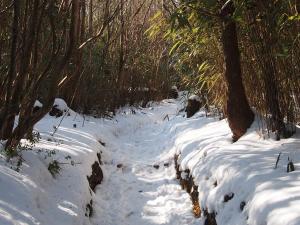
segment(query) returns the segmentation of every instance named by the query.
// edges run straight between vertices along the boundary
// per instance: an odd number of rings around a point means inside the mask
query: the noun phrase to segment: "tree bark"
[[[236,29],[236,23],[231,17],[235,10],[232,2],[224,8],[222,8],[222,40],[223,50],[225,62],[225,71],[224,75],[227,85],[228,89],[227,96],[227,117],[230,128],[233,134],[233,141],[237,141],[247,130],[251,125],[254,119],[254,114],[251,109],[248,102],[242,80],[242,75],[240,57],[237,34]]]
[[[13,5],[14,11],[14,15],[12,29],[12,36],[10,58],[10,63],[8,72],[7,77],[7,81],[5,85],[5,89],[4,91],[5,95],[4,100],[4,104],[1,108],[0,113],[0,139],[7,139],[11,133],[13,126],[15,115],[9,112],[11,112],[15,111],[13,107],[16,106],[10,104],[12,90],[13,82],[15,78],[16,74],[16,65],[17,49],[19,30],[19,20],[20,8],[20,4],[19,0],[14,0]]]
[[[12,134],[8,140],[7,140],[5,148],[13,151],[20,141],[33,126],[49,112],[53,105],[57,91],[58,84],[61,78],[61,75],[66,65],[69,61],[72,56],[74,49],[77,49],[78,41],[78,32],[79,26],[78,26],[80,19],[80,7],[79,0],[72,0],[71,26],[69,32],[69,43],[64,55],[61,59],[58,59],[56,64],[51,72],[50,86],[48,89],[48,94],[47,98],[44,103],[42,108],[36,112],[25,117],[20,119],[18,126],[14,129]]]
[[[32,11],[30,16],[29,29],[25,29],[22,36],[22,40],[24,44],[21,49],[20,65],[20,69],[17,77],[14,81],[13,89],[12,94],[7,96],[9,102],[9,106],[3,118],[3,123],[1,123],[1,139],[8,139],[12,134],[15,120],[15,116],[19,113],[19,106],[26,79],[28,73],[32,51],[36,33],[37,21],[39,9],[39,0],[34,0],[33,2]],[[19,5],[18,1],[14,4]]]

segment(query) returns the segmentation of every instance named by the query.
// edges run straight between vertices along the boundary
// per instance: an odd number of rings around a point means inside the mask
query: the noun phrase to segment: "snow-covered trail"
[[[261,130],[261,121],[257,120],[240,140],[232,144],[230,130],[226,120],[219,121],[211,117],[205,117],[205,113],[200,111],[189,119],[183,117],[184,112],[178,113],[185,104],[179,100],[166,100],[156,103],[152,103],[152,107],[135,109],[126,107],[122,108],[113,119],[84,117],[71,110],[63,100],[55,99],[61,110],[69,112],[64,119],[46,116],[35,127],[42,137],[35,145],[22,151],[22,166],[16,161],[8,163],[0,147],[0,225],[152,225],[157,224],[184,225],[205,224],[205,213],[199,219],[195,219],[192,213],[192,205],[189,195],[183,191],[175,178],[175,171],[173,161],[174,154],[178,155],[181,171],[189,170],[194,182],[198,187],[198,197],[202,212],[214,213],[217,225],[300,225],[300,153],[300,128],[293,137],[276,141]],[[101,153],[104,178],[101,184],[97,186],[95,195],[90,189],[87,177],[92,174],[92,166],[98,159],[98,153]],[[55,162],[60,166],[58,172],[51,174],[50,166]],[[93,214],[90,218],[89,204],[93,198]],[[23,140],[23,146],[29,145],[28,141]],[[187,174],[183,172],[181,176],[185,179]]]
[[[167,119],[163,120],[166,115],[175,115],[178,110],[178,105],[174,103],[166,102],[159,106],[140,113],[139,115],[128,115],[127,120],[122,118],[115,128],[113,140],[112,137],[108,138],[106,145],[107,152],[109,152],[109,159],[103,157],[103,168],[105,177],[102,184],[98,186],[94,200],[94,215],[92,219],[93,224],[98,225],[133,225],[168,224],[177,225],[192,224],[196,224],[196,220],[192,213],[192,204],[189,196],[186,192],[182,190],[175,177],[175,171],[172,157],[164,155],[164,152],[168,152],[172,144],[167,136],[170,132],[165,132],[168,127]]]

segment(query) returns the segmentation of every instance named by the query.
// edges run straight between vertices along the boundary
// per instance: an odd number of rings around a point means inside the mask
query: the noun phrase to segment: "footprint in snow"
[[[125,191],[131,191],[133,188],[132,187],[128,187]],[[133,183],[133,182],[132,181],[132,183]]]
[[[127,218],[133,215],[134,213],[135,212],[130,212],[126,214],[125,217]]]

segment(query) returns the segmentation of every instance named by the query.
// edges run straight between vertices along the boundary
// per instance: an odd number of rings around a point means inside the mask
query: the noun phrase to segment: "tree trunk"
[[[8,72],[7,77],[7,81],[5,84],[5,89],[4,91],[5,95],[4,100],[4,104],[1,108],[0,113],[0,139],[2,139],[6,140],[11,134],[13,127],[15,115],[14,113],[11,113],[16,110],[14,109],[15,105],[14,104],[10,104],[12,89],[13,89],[13,82],[16,75],[16,62],[17,52],[16,54],[17,49],[19,30],[19,20],[20,8],[20,4],[19,0],[14,0],[13,5],[14,11],[14,15],[12,29],[12,40],[10,58],[10,63]]]
[[[57,61],[57,65],[55,65],[51,73],[50,86],[48,89],[48,94],[47,98],[43,104],[42,108],[36,112],[20,120],[17,127],[13,131],[12,135],[10,137],[6,142],[5,149],[13,151],[20,141],[32,127],[48,113],[52,107],[55,99],[59,82],[60,81],[62,72],[72,56],[74,49],[77,49],[78,41],[78,33],[79,26],[78,26],[80,19],[80,9],[79,0],[72,0],[71,26],[69,32],[69,41],[68,46],[63,57]]]
[[[227,117],[230,128],[233,134],[233,141],[237,141],[247,130],[251,125],[254,119],[254,114],[251,109],[247,100],[244,87],[242,81],[242,75],[237,35],[236,28],[236,23],[231,17],[235,9],[234,9],[233,3],[228,5],[222,9],[222,39],[223,51],[225,62],[225,74],[224,74],[228,89],[227,98]]]
[[[9,101],[9,105],[8,109],[4,115],[1,119],[3,119],[3,123],[1,123],[1,138],[6,139],[12,135],[15,117],[19,112],[19,106],[24,85],[28,71],[30,66],[30,62],[32,50],[35,38],[36,32],[38,14],[39,6],[39,0],[34,0],[33,4],[32,13],[30,19],[29,26],[29,30],[24,30],[22,37],[24,45],[21,49],[20,66],[20,70],[17,79],[13,80],[15,84],[11,95],[7,95],[7,100]],[[16,0],[14,3],[16,8],[19,6],[19,2]]]

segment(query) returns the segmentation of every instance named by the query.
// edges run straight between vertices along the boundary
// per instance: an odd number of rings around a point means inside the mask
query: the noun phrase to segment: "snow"
[[[190,96],[189,99],[189,100],[193,100],[199,102],[201,101],[199,96],[198,95],[194,95],[194,94]]]
[[[196,184],[198,184],[199,198],[201,207],[209,212],[217,212],[216,220],[218,225],[251,224],[251,225],[270,224],[274,225],[285,224],[300,224],[300,210],[299,206],[300,196],[299,191],[300,183],[299,179],[300,173],[296,169],[300,167],[298,154],[300,143],[299,134],[289,139],[279,141],[275,141],[271,139],[263,140],[257,131],[257,120],[253,125],[251,129],[237,143],[232,143],[231,138],[231,133],[225,120],[208,122],[207,118],[200,117],[198,118],[189,120],[187,125],[181,127],[174,138],[175,144],[173,148],[177,154],[181,154],[180,161],[182,170],[189,169],[194,178]],[[288,158],[293,160],[296,171],[290,173],[286,173]],[[233,199],[225,203],[224,196],[231,193],[235,193]],[[274,169],[277,157],[281,151],[281,157],[277,169]],[[247,204],[243,211],[239,208],[243,201]],[[213,187],[215,182],[217,182],[217,187]]]
[[[19,169],[16,161],[6,162],[3,151],[0,155],[0,225],[18,224],[65,225],[142,225],[162,224],[183,225],[204,224],[205,217],[198,219],[193,217],[190,197],[180,186],[176,179],[173,159],[175,154],[179,154],[180,170],[189,169],[198,188],[200,205],[202,209],[217,213],[216,220],[218,225],[286,225],[300,225],[300,163],[299,151],[300,143],[299,132],[291,138],[278,141],[263,137],[258,131],[258,119],[239,141],[232,143],[230,130],[226,120],[217,121],[213,118],[206,118],[204,112],[199,112],[191,118],[187,119],[179,112],[185,103],[175,100],[167,100],[157,103],[152,103],[150,107],[144,109],[132,108],[122,108],[112,120],[94,118],[77,114],[70,109],[62,99],[56,99],[55,103],[62,110],[71,112],[70,116],[59,118],[52,117],[48,115],[34,127],[41,135],[41,140],[31,149],[22,152],[23,162]],[[91,174],[91,166],[96,159],[99,152],[101,153],[104,181],[96,187],[96,193],[90,192],[86,176]],[[48,170],[48,165],[56,159],[62,169],[54,178]],[[93,198],[94,213],[91,218],[86,217],[86,204]],[[286,173],[288,160],[292,160],[295,166],[295,171]],[[234,195],[231,200],[224,202],[225,195]],[[276,169],[275,165],[279,152],[281,156]],[[24,139],[23,144],[29,144]],[[158,164],[158,168],[152,167]],[[242,211],[241,205],[245,205]],[[187,175],[182,173],[183,178]]]
[[[43,106],[43,104],[38,100],[36,100],[34,104],[34,107],[37,107],[42,108]]]
[[[56,118],[47,116],[35,126],[35,130],[39,131],[42,138],[31,151],[30,149],[22,152],[23,162],[19,172],[15,171],[17,170],[16,162],[8,163],[2,155],[0,161],[0,225],[17,224],[39,224],[43,225],[80,224],[90,224],[89,219],[84,215],[86,206],[91,197],[86,176],[91,174],[91,164],[96,160],[96,153],[103,149],[102,145],[98,142],[95,134],[99,128],[95,123],[89,121],[85,121],[85,126],[81,127],[83,120],[81,116],[77,115],[76,117],[65,117],[60,126],[54,134],[55,127],[59,125],[61,118]],[[61,171],[54,179],[48,170],[48,164],[56,159],[60,163]],[[77,124],[77,128],[73,128],[73,124]]]
[[[66,112],[69,108],[67,104],[64,100],[60,98],[56,98],[53,105],[58,109],[65,112],[65,110]]]
[[[173,90],[174,90],[178,91],[177,85],[176,87],[175,85],[170,88]]]
[[[160,104],[152,108],[144,109],[133,114],[129,114],[127,110],[121,112],[115,119],[117,122],[113,130],[114,137],[112,137],[114,141],[107,142],[107,147],[111,152],[111,160],[104,162],[104,166],[106,177],[105,181],[96,188],[95,209],[96,212],[103,212],[95,215],[92,219],[94,225],[99,224],[113,225],[122,224],[126,225],[141,224],[145,225],[156,224],[198,224],[192,213],[192,207],[190,199],[187,193],[181,189],[175,177],[175,171],[173,163],[173,156],[162,160],[159,155],[168,145],[168,140],[165,133],[163,124],[168,124],[163,120],[166,114],[171,114],[177,111],[177,105],[165,101]],[[154,168],[153,165],[159,165],[158,169]],[[118,169],[117,165],[123,165]]]

